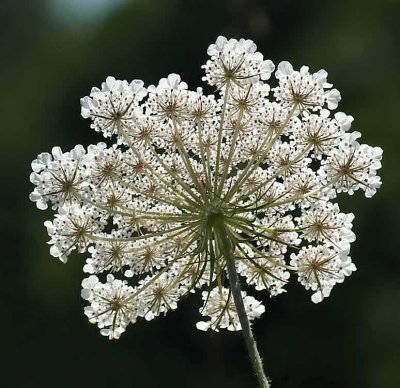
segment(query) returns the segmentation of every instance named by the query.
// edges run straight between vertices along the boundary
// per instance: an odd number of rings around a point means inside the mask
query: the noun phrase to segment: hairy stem
[[[258,351],[256,342],[252,332],[244,304],[241,292],[239,278],[236,271],[235,260],[232,251],[232,244],[228,237],[228,232],[223,220],[217,221],[214,227],[218,239],[219,247],[226,261],[226,264],[229,277],[230,286],[236,309],[242,329],[245,342],[250,358],[252,365],[258,381],[259,388],[270,388],[270,385],[263,368],[262,360]]]

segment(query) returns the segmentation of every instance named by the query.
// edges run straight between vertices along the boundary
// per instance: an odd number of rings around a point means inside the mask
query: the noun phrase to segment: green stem
[[[235,259],[232,253],[232,245],[227,232],[223,219],[221,220],[217,220],[214,226],[219,242],[219,247],[225,259],[229,278],[230,286],[239,320],[241,325],[244,338],[251,362],[258,381],[259,388],[270,388],[269,382],[264,372],[262,360],[258,351],[256,342],[252,332],[249,320],[245,308],[241,292],[240,284],[238,275],[236,271]]]

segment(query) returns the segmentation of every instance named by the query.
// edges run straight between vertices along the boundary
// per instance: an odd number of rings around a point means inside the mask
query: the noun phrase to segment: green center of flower
[[[212,207],[207,210],[205,216],[206,221],[205,223],[207,228],[212,228],[214,227],[216,223],[220,223],[223,222],[226,217],[226,216],[222,208],[218,206],[219,207]]]

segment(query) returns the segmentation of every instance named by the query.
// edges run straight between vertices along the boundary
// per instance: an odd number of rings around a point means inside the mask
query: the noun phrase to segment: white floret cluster
[[[44,222],[50,237],[50,254],[65,263],[73,250],[89,254],[83,268],[87,276],[82,283],[82,296],[90,305],[84,309],[91,323],[97,324],[102,334],[111,338],[119,338],[129,324],[140,318],[150,320],[177,307],[178,301],[201,288],[203,303],[199,313],[208,320],[197,322],[200,330],[214,329],[242,330],[232,297],[217,223],[222,223],[231,247],[237,273],[248,288],[241,294],[249,320],[259,317],[265,310],[263,304],[248,294],[253,289],[275,296],[283,293],[292,273],[307,290],[312,290],[312,301],[316,303],[329,296],[334,285],[340,283],[356,269],[350,258],[350,244],[356,240],[352,228],[353,214],[342,213],[335,200],[338,193],[352,194],[358,190],[364,191],[366,197],[372,197],[381,184],[377,171],[381,166],[382,149],[359,143],[360,133],[350,131],[353,117],[336,111],[341,94],[328,83],[325,69],[313,73],[304,65],[297,72],[289,62],[280,62],[276,68],[270,60],[265,60],[252,41],[220,38],[208,48],[209,59],[204,66],[204,79],[217,93],[208,95],[200,87],[192,92],[178,74],[172,74],[147,88],[139,79],[128,83],[109,76],[100,88],[93,88],[90,95],[81,99],[82,117],[90,119],[92,128],[114,144],[99,143],[85,148],[79,145],[67,153],[55,146],[51,153],[41,153],[32,163],[31,182],[36,186],[30,197],[42,211],[50,206],[56,213],[53,220]]]

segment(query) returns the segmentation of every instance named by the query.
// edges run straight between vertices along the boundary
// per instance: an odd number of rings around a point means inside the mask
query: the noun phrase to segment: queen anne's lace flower
[[[211,85],[215,85],[221,87],[228,83],[233,83],[238,86],[258,83],[261,80],[268,80],[274,69],[273,63],[269,60],[263,60],[263,55],[256,51],[256,46],[253,41],[242,39],[238,41],[234,39],[227,40],[227,38],[219,36],[215,44],[210,45],[207,52],[211,59],[202,67],[205,69],[206,75],[203,79]]]
[[[140,111],[138,104],[146,95],[146,89],[143,87],[144,83],[140,80],[134,80],[130,83],[123,81],[117,80],[113,77],[107,77],[106,81],[102,83],[102,89],[95,87],[91,89],[90,97],[85,97],[81,99],[81,113],[84,118],[91,118],[93,121],[91,127],[97,131],[101,131],[105,137],[110,137],[114,134],[118,134],[119,132],[117,121],[127,125],[131,125],[133,120]]]
[[[279,80],[279,84],[275,91],[276,100],[284,105],[293,109],[298,113],[303,113],[309,111],[316,111],[326,107],[331,110],[336,109],[341,98],[339,93],[336,89],[328,90],[333,86],[327,82],[327,72],[322,70],[310,75],[308,66],[302,66],[299,71],[295,71],[289,62],[284,61],[279,64],[275,76]]]
[[[271,60],[265,60],[252,41],[220,38],[209,47],[204,80],[218,91],[213,95],[206,95],[200,87],[192,92],[178,74],[171,74],[146,89],[140,80],[129,82],[108,77],[100,88],[93,88],[89,96],[81,99],[82,116],[91,119],[93,129],[117,140],[113,146],[102,143],[85,148],[80,145],[65,153],[57,146],[50,153],[41,153],[32,163],[31,181],[36,186],[30,197],[40,210],[50,207],[57,212],[53,220],[45,222],[50,239],[50,253],[65,263],[72,250],[89,253],[83,271],[89,275],[82,283],[82,297],[90,303],[85,312],[91,322],[97,324],[103,335],[117,339],[128,325],[140,318],[149,320],[176,308],[180,299],[201,288],[204,305],[199,312],[207,319],[196,324],[200,330],[240,330],[241,326],[229,283],[231,279],[225,251],[228,242],[237,272],[248,285],[248,290],[267,291],[272,297],[284,293],[291,273],[295,273],[300,283],[313,292],[312,300],[317,303],[329,295],[334,285],[340,283],[356,269],[350,258],[350,245],[356,239],[352,229],[353,214],[343,213],[334,201],[339,192],[352,193],[360,189],[370,198],[382,184],[376,172],[381,167],[382,149],[359,143],[360,133],[349,131],[354,118],[342,112],[333,113],[340,100],[340,94],[327,80],[326,70],[311,72],[305,65],[296,71],[288,61],[278,64],[274,80],[267,84],[275,68]],[[263,304],[242,291],[244,307],[251,321],[265,312]]]
[[[207,317],[212,318],[208,321],[199,321],[196,325],[197,329],[205,331],[211,329],[217,331],[221,328],[225,328],[231,331],[241,330],[241,326],[232,295],[228,288],[215,287],[211,292],[203,291],[202,294],[202,298],[204,302],[204,306],[200,310],[201,315]],[[243,290],[242,293],[242,297],[249,320],[251,321],[260,316],[264,313],[265,308],[261,303],[251,296],[247,296]]]
[[[141,305],[141,301],[135,300],[133,288],[127,285],[126,281],[115,279],[113,275],[108,274],[106,283],[101,283],[97,277],[93,275],[83,280],[81,296],[90,302],[90,306],[85,307],[85,314],[91,323],[95,323],[100,329],[101,334],[107,336],[111,339],[118,339],[130,322],[134,322],[140,311],[144,311]]]
[[[323,298],[329,296],[331,290],[335,284],[343,282],[345,276],[349,276],[352,272],[356,270],[355,266],[345,254],[343,251],[338,251],[325,245],[303,247],[298,254],[292,254],[290,264],[296,269],[300,283],[306,288],[316,292],[312,296],[312,301],[316,303],[320,302]]]

